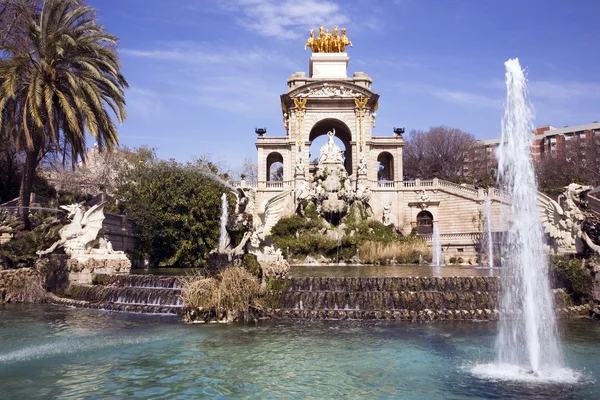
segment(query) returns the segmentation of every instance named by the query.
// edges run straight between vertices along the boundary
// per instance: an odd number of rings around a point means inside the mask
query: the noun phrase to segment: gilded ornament
[[[353,47],[352,43],[346,35],[346,28],[342,28],[340,36],[338,25],[334,26],[333,30],[325,29],[323,25],[320,25],[317,37],[315,37],[314,29],[309,29],[309,38],[308,38],[304,48],[310,47],[313,53],[342,53],[347,46]]]

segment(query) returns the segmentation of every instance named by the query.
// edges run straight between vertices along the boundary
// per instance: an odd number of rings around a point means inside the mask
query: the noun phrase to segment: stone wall
[[[135,227],[132,220],[126,216],[106,213],[102,229],[107,234],[108,238],[112,245],[114,250],[119,251],[131,252],[137,248],[139,244],[139,239],[135,231]]]
[[[496,308],[500,289],[500,280],[496,277],[398,277],[396,278],[293,278],[272,282],[270,289],[265,298],[265,316],[273,318],[342,319],[376,319],[418,321],[449,320],[497,320],[499,315]],[[588,306],[575,306],[566,300],[564,291],[554,290],[556,312],[558,316],[567,317],[582,315],[587,316],[590,311]]]
[[[45,298],[45,292],[42,274],[35,269],[27,268],[21,268],[23,269],[5,270],[0,271],[0,303],[32,303],[43,302]]]

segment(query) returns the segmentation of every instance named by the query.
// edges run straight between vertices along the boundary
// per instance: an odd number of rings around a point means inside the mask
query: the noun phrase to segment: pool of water
[[[473,366],[492,359],[496,327],[495,323],[398,323],[363,321],[267,321],[256,324],[208,325],[182,325],[177,318],[61,308],[48,305],[24,306],[0,306],[0,391],[2,399],[141,398],[165,399],[232,398],[281,399],[328,398],[441,399],[598,399],[596,383],[600,374],[600,324],[596,321],[567,321],[562,326],[566,364],[582,374],[580,382],[573,384],[518,383],[479,378],[470,372]]]

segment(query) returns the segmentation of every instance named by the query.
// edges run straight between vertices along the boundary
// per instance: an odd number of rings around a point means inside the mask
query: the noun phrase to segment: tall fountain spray
[[[494,267],[493,241],[492,234],[492,226],[491,199],[486,199],[483,205],[483,213],[485,218],[486,244],[487,250],[486,248],[487,253],[488,265],[490,269]]]
[[[543,231],[538,214],[536,183],[530,148],[530,137],[533,126],[533,114],[527,99],[526,80],[517,58],[505,62],[507,96],[502,128],[501,144],[497,152],[499,179],[501,186],[511,197],[511,203],[507,210],[508,227],[503,245],[504,260],[501,275],[500,321],[496,344],[497,358],[495,363],[477,366],[472,370],[476,374],[496,379],[550,381],[568,381],[577,380],[577,373],[561,367],[561,355],[548,276],[548,261],[544,249]]]
[[[433,222],[432,246],[432,265],[436,267],[440,267],[444,264],[443,260],[443,256],[440,236],[438,222]]]
[[[222,205],[222,210],[220,220],[220,233],[219,246],[219,250],[224,250],[227,245],[227,235],[226,226],[228,219],[228,204],[227,197],[224,192],[221,197]]]

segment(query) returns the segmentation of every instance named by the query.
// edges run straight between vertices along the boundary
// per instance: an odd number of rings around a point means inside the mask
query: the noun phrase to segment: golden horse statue
[[[334,26],[333,30],[325,29],[323,25],[320,25],[317,36],[315,37],[314,29],[309,29],[310,35],[305,45],[305,48],[310,47],[314,53],[343,53],[346,46],[353,46],[351,42],[346,35],[346,28],[342,28],[340,36],[338,25]]]

